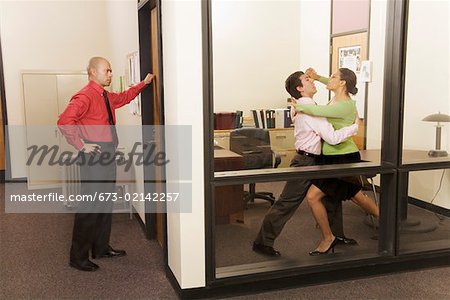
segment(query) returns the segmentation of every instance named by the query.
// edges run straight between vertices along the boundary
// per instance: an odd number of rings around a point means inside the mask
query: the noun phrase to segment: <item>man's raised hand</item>
[[[144,83],[148,85],[149,84],[153,81],[154,75],[149,73],[148,73],[144,79]]]

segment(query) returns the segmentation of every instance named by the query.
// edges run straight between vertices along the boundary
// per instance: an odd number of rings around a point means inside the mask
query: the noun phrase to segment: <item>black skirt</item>
[[[335,200],[341,201],[344,200],[348,200],[354,196],[362,189],[362,185],[359,177],[344,177],[342,178],[332,178],[320,179],[312,180],[312,184],[318,188],[324,193]],[[355,152],[347,154],[339,155],[325,155],[321,156],[321,164],[340,164],[361,162],[360,152]]]

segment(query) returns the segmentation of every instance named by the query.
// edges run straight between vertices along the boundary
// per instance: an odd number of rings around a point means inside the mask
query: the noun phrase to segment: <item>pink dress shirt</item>
[[[338,144],[356,134],[358,130],[358,125],[356,124],[336,130],[333,127],[324,117],[316,117],[301,113],[297,113],[292,117],[294,124],[295,146],[296,150],[300,150],[317,155],[321,155],[321,139],[325,140],[329,144],[334,145]],[[297,104],[303,104],[316,105],[312,98],[307,97],[303,97],[296,100]]]

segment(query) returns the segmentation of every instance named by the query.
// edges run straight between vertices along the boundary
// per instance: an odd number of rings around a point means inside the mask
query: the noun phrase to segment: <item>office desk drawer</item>
[[[270,132],[271,148],[275,150],[281,150],[290,149],[294,148],[294,144],[295,142],[293,129],[289,129],[271,130]]]

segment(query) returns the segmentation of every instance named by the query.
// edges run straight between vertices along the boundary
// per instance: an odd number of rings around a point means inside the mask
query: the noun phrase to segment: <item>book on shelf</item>
[[[235,128],[242,128],[243,126],[243,111],[236,110],[236,115]]]
[[[262,109],[260,109],[258,113],[258,119],[260,124],[260,128],[265,128],[263,129],[267,128],[266,126],[264,110]]]
[[[275,110],[271,109],[267,110],[265,110],[266,122],[266,128],[275,128]]]
[[[257,110],[251,110],[253,118],[255,124],[255,128],[261,128],[260,125],[259,119],[258,116],[259,114]]]
[[[288,108],[284,111],[285,116],[284,117],[284,128],[288,128],[293,126],[291,114],[291,110],[292,109]]]
[[[276,109],[275,112],[275,128],[288,128],[292,126],[292,124],[290,108],[284,108],[280,109]]]
[[[275,109],[275,128],[285,128],[285,120],[284,122],[285,114],[285,109]]]
[[[277,128],[287,128],[291,127],[291,123],[292,123],[290,115],[290,109],[284,108],[280,108],[278,109],[257,109],[251,110],[254,122],[256,128],[262,128],[266,129]]]

